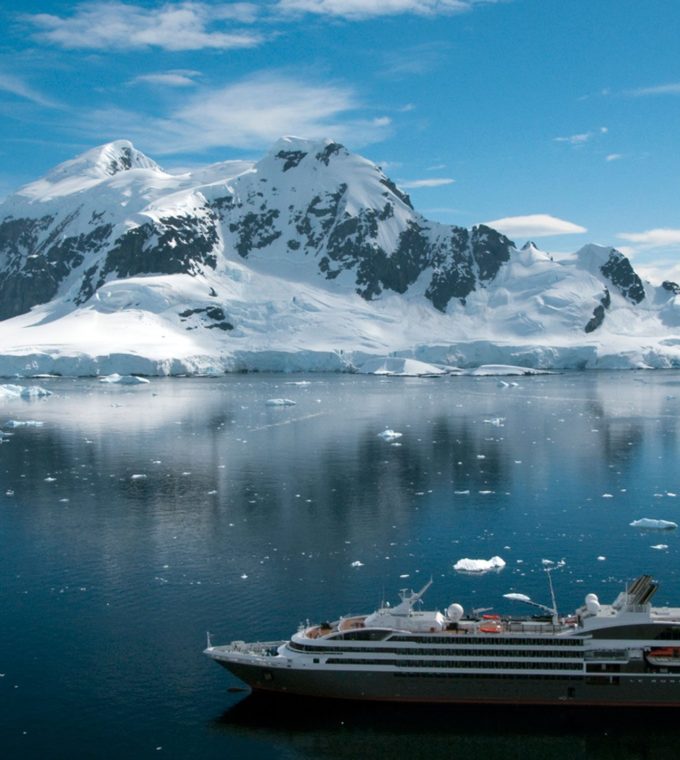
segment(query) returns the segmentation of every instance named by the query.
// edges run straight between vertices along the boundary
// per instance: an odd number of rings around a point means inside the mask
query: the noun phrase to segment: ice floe
[[[271,398],[264,403],[268,406],[291,406],[296,405],[296,402],[290,399],[284,398]]]
[[[630,526],[635,527],[649,529],[657,529],[666,530],[675,529],[679,526],[676,522],[661,519],[647,518],[640,518],[642,519],[635,520],[630,523]]]
[[[31,427],[42,427],[44,424],[44,422],[39,420],[16,420],[13,419],[6,421],[2,427],[8,428]]]
[[[500,556],[494,556],[488,560],[482,559],[476,559],[464,558],[460,559],[453,565],[453,569],[457,572],[470,573],[484,573],[494,570],[498,571],[504,568],[506,563]]]

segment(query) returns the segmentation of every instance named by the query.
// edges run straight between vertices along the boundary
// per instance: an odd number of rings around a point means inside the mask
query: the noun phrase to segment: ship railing
[[[279,640],[275,641],[252,642],[238,641],[233,641],[224,647],[225,651],[262,656],[276,656],[278,652],[278,648],[285,642]]]

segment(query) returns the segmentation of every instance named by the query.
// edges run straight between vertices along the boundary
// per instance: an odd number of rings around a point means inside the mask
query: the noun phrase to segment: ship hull
[[[407,673],[387,671],[329,670],[306,668],[268,667],[250,663],[219,661],[222,665],[254,690],[311,697],[356,700],[475,704],[642,706],[680,706],[680,676],[661,674],[654,679],[633,674],[613,676],[557,676],[543,677],[535,675],[508,676],[444,673]]]

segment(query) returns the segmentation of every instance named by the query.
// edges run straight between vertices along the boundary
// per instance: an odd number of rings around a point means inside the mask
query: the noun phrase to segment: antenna
[[[556,563],[550,560],[543,560],[544,569],[547,574],[552,607],[547,606],[533,601],[527,595],[519,593],[513,593],[503,594],[504,598],[525,603],[536,607],[548,613],[552,616],[553,624],[557,624],[558,620],[558,615],[556,599],[553,585],[551,577],[551,572],[562,567],[566,564],[563,559]]]

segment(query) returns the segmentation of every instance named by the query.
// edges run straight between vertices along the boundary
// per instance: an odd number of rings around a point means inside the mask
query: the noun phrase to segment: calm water
[[[656,602],[680,604],[679,532],[639,531],[628,524],[643,516],[680,521],[680,373],[670,372],[571,374],[517,379],[518,386],[501,387],[496,378],[398,379],[346,376],[241,376],[212,379],[157,380],[140,388],[106,387],[93,381],[45,380],[53,395],[42,401],[1,403],[0,488],[0,753],[5,757],[351,758],[377,751],[396,758],[449,757],[452,752],[484,753],[484,757],[649,757],[672,751],[680,737],[678,719],[633,722],[612,712],[588,720],[582,715],[505,710],[492,713],[476,710],[360,706],[262,700],[227,691],[239,683],[201,654],[207,629],[217,641],[284,638],[305,618],[325,619],[374,609],[383,596],[394,601],[399,588],[436,580],[425,605],[441,608],[451,603],[519,612],[501,596],[512,589],[549,602],[542,558],[567,561],[554,576],[559,607],[567,613],[592,590],[609,602],[627,579],[646,571],[663,581]],[[461,557],[488,558],[495,554],[508,562],[504,571],[477,577],[457,575],[451,565]],[[403,433],[396,446],[377,437],[387,427]],[[264,404],[273,396],[294,399],[297,405],[277,408]],[[9,427],[10,420],[43,422],[41,426]]]

